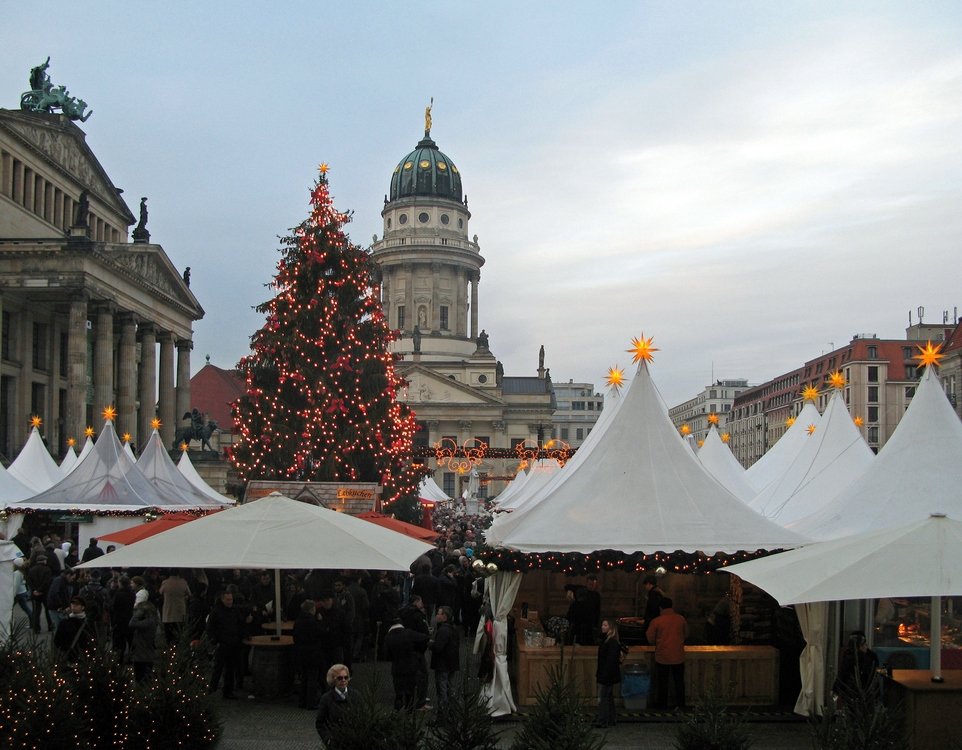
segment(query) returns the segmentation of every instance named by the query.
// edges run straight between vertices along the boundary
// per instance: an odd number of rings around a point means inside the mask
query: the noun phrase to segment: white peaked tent
[[[12,462],[8,470],[10,474],[22,484],[37,493],[45,491],[56,484],[64,478],[64,474],[53,460],[43,442],[37,427],[33,427],[27,440],[17,459]]]
[[[211,499],[219,503],[234,504],[234,500],[217,492],[205,482],[191,462],[187,451],[183,451],[180,459],[177,464],[178,471],[195,487]]]
[[[214,499],[189,482],[169,457],[160,437],[159,432],[155,427],[135,466],[162,495],[187,507],[202,508],[221,508],[231,503],[226,498]]]
[[[822,508],[857,478],[874,461],[874,455],[855,425],[845,404],[841,390],[835,391],[817,427],[787,470],[762,490],[750,504],[752,509],[780,524],[786,526]]]
[[[425,477],[419,486],[418,493],[419,498],[438,503],[448,502],[451,500],[436,483],[432,477]]]
[[[784,474],[796,458],[810,436],[808,430],[811,425],[818,426],[821,416],[813,402],[807,402],[790,427],[761,458],[746,470],[746,479],[758,490],[762,490],[772,482]]]
[[[609,549],[627,553],[673,551],[713,553],[794,547],[805,539],[759,516],[717,482],[694,456],[669,419],[667,408],[643,361],[618,410],[604,426],[591,432],[599,435],[591,450],[577,466],[574,460],[558,474],[564,479],[552,488],[546,487],[543,498],[527,512],[517,511],[518,521],[504,534],[500,545],[522,552],[592,552]]]
[[[684,436],[687,444],[691,449],[693,453],[697,455],[699,447],[695,438],[694,435],[689,434]]]
[[[123,441],[122,445],[124,451],[132,461],[137,462],[137,458],[134,453],[130,445],[129,441]]]
[[[11,475],[4,467],[0,464],[0,509],[21,507],[35,492],[25,486]],[[20,528],[23,519],[22,515],[15,513],[9,513],[6,522],[0,520],[0,532],[4,533],[7,539],[12,538]]]
[[[734,495],[747,504],[757,494],[757,490],[753,487],[745,477],[745,470],[734,456],[726,443],[721,439],[714,424],[710,429],[703,445],[696,455],[698,459],[714,478]]]
[[[71,466],[67,472],[69,475],[75,468],[81,464],[94,448],[95,442],[90,436],[88,436],[80,453],[77,457],[76,462]]]
[[[508,485],[494,500],[498,509],[501,509],[502,504],[508,501],[522,489],[528,481],[531,475],[530,469],[527,473],[523,469],[519,469],[514,479]]]
[[[64,476],[70,473],[70,472],[76,464],[78,460],[78,455],[71,444],[67,449],[66,453],[60,465],[60,470]]]
[[[549,482],[555,481],[555,476],[564,468],[558,466],[557,461],[551,460],[538,463],[545,464],[550,464],[550,466],[533,466],[529,471],[529,478],[524,486],[514,495],[505,502],[498,505],[499,510],[514,511],[527,501],[531,497],[538,494]]]
[[[793,525],[793,529],[819,540],[836,538],[891,527],[924,519],[932,514],[941,513],[962,520],[962,425],[941,388],[937,375],[928,367],[907,410],[892,435],[868,468],[857,480],[817,512]]]
[[[510,514],[498,514],[485,533],[485,542],[492,546],[498,546],[504,534],[517,523],[524,514],[537,505],[546,493],[563,482],[569,471],[584,462],[597,444],[606,426],[620,410],[625,398],[618,388],[613,388],[610,392],[601,414],[593,428],[575,454],[560,471],[551,473],[547,479],[533,487],[528,487],[511,502],[514,511]],[[631,384],[626,387],[630,390]]]

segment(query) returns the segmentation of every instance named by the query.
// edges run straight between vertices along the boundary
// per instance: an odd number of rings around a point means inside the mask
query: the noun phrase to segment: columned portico
[[[98,303],[96,307],[96,334],[94,350],[94,400],[93,404],[94,420],[98,420],[106,407],[114,405],[113,386],[114,362],[114,338],[113,323],[114,307],[108,303]]]
[[[139,325],[141,342],[141,360],[139,370],[139,401],[137,443],[138,447],[143,447],[151,433],[151,422],[155,418],[157,401],[156,388],[156,328],[150,323]]]
[[[470,305],[471,325],[471,331],[470,338],[475,341],[478,336],[478,286],[480,275],[480,271],[476,271],[470,274],[471,288],[471,301]]]
[[[174,375],[174,335],[170,332],[166,331],[157,336],[160,344],[158,406],[161,423],[160,433],[164,445],[169,447],[173,440],[177,426]]]
[[[86,381],[87,371],[87,296],[81,292],[71,296],[68,325],[67,368],[68,387],[65,426],[68,435],[81,439],[85,432],[87,395]]]
[[[136,408],[137,383],[136,340],[137,318],[131,313],[121,313],[120,318],[120,340],[118,352],[117,423],[117,431],[121,436],[128,433],[132,435],[138,448],[142,445],[137,439]]]
[[[179,422],[185,413],[189,413],[191,409],[190,388],[190,353],[193,347],[193,342],[188,339],[177,340],[177,374],[175,419]]]

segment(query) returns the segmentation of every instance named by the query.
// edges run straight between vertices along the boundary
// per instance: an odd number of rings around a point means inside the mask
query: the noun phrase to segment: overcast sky
[[[327,161],[337,208],[355,212],[347,231],[362,246],[382,231],[380,212],[393,168],[422,136],[424,107],[435,98],[433,137],[462,173],[485,264],[480,287],[480,321],[508,375],[534,375],[541,343],[554,380],[601,383],[608,365],[627,365],[630,338],[643,332],[660,348],[651,371],[670,406],[692,396],[714,377],[765,381],[863,333],[903,338],[909,311],[924,305],[927,323],[962,305],[962,4],[955,2],[896,3],[792,2],[471,3],[437,2],[142,3],[4,3],[0,8],[0,106],[16,108],[32,67],[51,55],[50,78],[90,104],[86,139],[136,215],[140,195],[149,196],[149,230],[178,268],[192,266],[192,288],[207,313],[195,326],[194,372],[209,353],[212,363],[229,368],[248,351],[249,337],[263,322],[251,307],[265,299],[278,256],[276,238],[307,217],[309,192],[318,162]]]

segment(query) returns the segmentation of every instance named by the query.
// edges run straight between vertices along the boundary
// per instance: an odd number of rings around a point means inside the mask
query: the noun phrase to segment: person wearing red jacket
[[[656,697],[654,708],[667,709],[667,694],[669,677],[674,682],[676,700],[676,707],[682,709],[686,708],[684,676],[685,658],[684,643],[689,634],[689,627],[684,617],[674,612],[672,599],[665,597],[660,601],[660,615],[651,622],[647,630],[647,637],[649,644],[654,646]]]

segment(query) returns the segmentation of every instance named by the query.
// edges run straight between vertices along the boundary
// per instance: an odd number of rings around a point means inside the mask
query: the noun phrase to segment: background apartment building
[[[576,383],[569,379],[568,383],[553,384],[555,398],[557,407],[552,417],[554,437],[578,448],[596,423],[604,406],[604,395],[595,393],[593,383]]]
[[[747,379],[733,379],[729,380],[718,380],[712,385],[706,386],[702,392],[693,398],[669,410],[669,415],[676,428],[681,429],[682,425],[688,425],[692,436],[699,441],[704,440],[708,433],[710,426],[708,419],[709,414],[717,414],[719,418],[718,429],[721,433],[728,431],[727,420],[735,399],[749,387]]]

